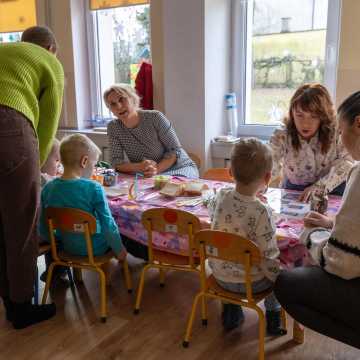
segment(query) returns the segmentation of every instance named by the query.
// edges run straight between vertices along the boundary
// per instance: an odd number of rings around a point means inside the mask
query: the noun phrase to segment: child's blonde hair
[[[266,173],[271,172],[273,163],[271,150],[269,146],[254,138],[240,139],[234,146],[231,156],[231,168],[234,179],[241,184],[248,185],[262,178]]]
[[[80,134],[72,134],[62,139],[60,146],[60,155],[61,161],[64,166],[74,167],[79,164],[83,156],[87,156],[91,157],[100,156],[101,151],[97,145],[90,139],[86,135]]]
[[[136,90],[131,86],[129,84],[121,83],[122,84],[117,84],[113,85],[105,91],[103,96],[105,104],[106,104],[109,109],[110,105],[108,101],[108,97],[110,93],[114,92],[121,96],[122,96],[132,103],[135,109],[136,110],[140,109],[140,98],[136,92]]]

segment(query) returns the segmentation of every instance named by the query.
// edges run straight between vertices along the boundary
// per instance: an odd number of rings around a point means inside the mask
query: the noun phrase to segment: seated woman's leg
[[[310,267],[306,268],[297,268],[291,271],[285,271],[280,274],[275,285],[275,294],[277,298],[286,311],[295,319],[304,325],[318,332],[353,346],[360,348],[360,309],[358,305],[360,294],[360,279],[350,280],[345,280],[330,274],[318,267]]]

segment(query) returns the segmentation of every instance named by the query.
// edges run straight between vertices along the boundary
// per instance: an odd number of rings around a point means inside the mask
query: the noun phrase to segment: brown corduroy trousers
[[[0,296],[9,298],[15,302],[21,302],[30,301],[33,295],[34,277],[38,250],[37,229],[37,223],[40,193],[40,175],[38,142],[34,130],[30,121],[20,113],[8,107],[0,106]]]

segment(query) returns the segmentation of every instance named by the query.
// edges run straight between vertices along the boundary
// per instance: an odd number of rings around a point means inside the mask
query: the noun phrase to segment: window
[[[133,85],[138,71],[142,61],[150,59],[150,32],[149,5],[135,5],[94,11],[90,12],[89,27],[90,43],[94,45],[89,47],[91,61],[92,85],[92,109],[93,117],[92,125],[103,125],[105,120],[110,117],[110,113],[102,99],[102,94],[107,88],[115,83],[128,83]]]
[[[22,32],[13,32],[11,33],[0,33],[0,43],[15,42],[16,42],[20,41]]]
[[[238,113],[240,121],[239,134],[248,135],[270,136],[275,126],[279,125],[287,111],[290,99],[296,88],[307,82],[319,82],[325,84],[334,97],[335,90],[339,17],[340,11],[340,0],[291,0],[291,7],[289,0],[234,0],[234,34],[241,34],[234,36],[233,71],[233,88],[237,94],[238,100]]]

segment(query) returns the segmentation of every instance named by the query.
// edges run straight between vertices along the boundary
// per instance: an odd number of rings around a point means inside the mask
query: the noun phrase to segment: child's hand
[[[317,227],[330,228],[330,230],[333,226],[333,220],[328,217],[317,212],[311,211],[303,218],[305,227]]]
[[[304,189],[304,190],[300,196],[299,199],[299,201],[304,202],[309,202],[311,195],[315,190],[315,186],[313,185],[311,185]]]
[[[125,248],[124,247],[118,255],[117,258],[120,261],[124,261],[126,259],[127,253],[127,252]]]

